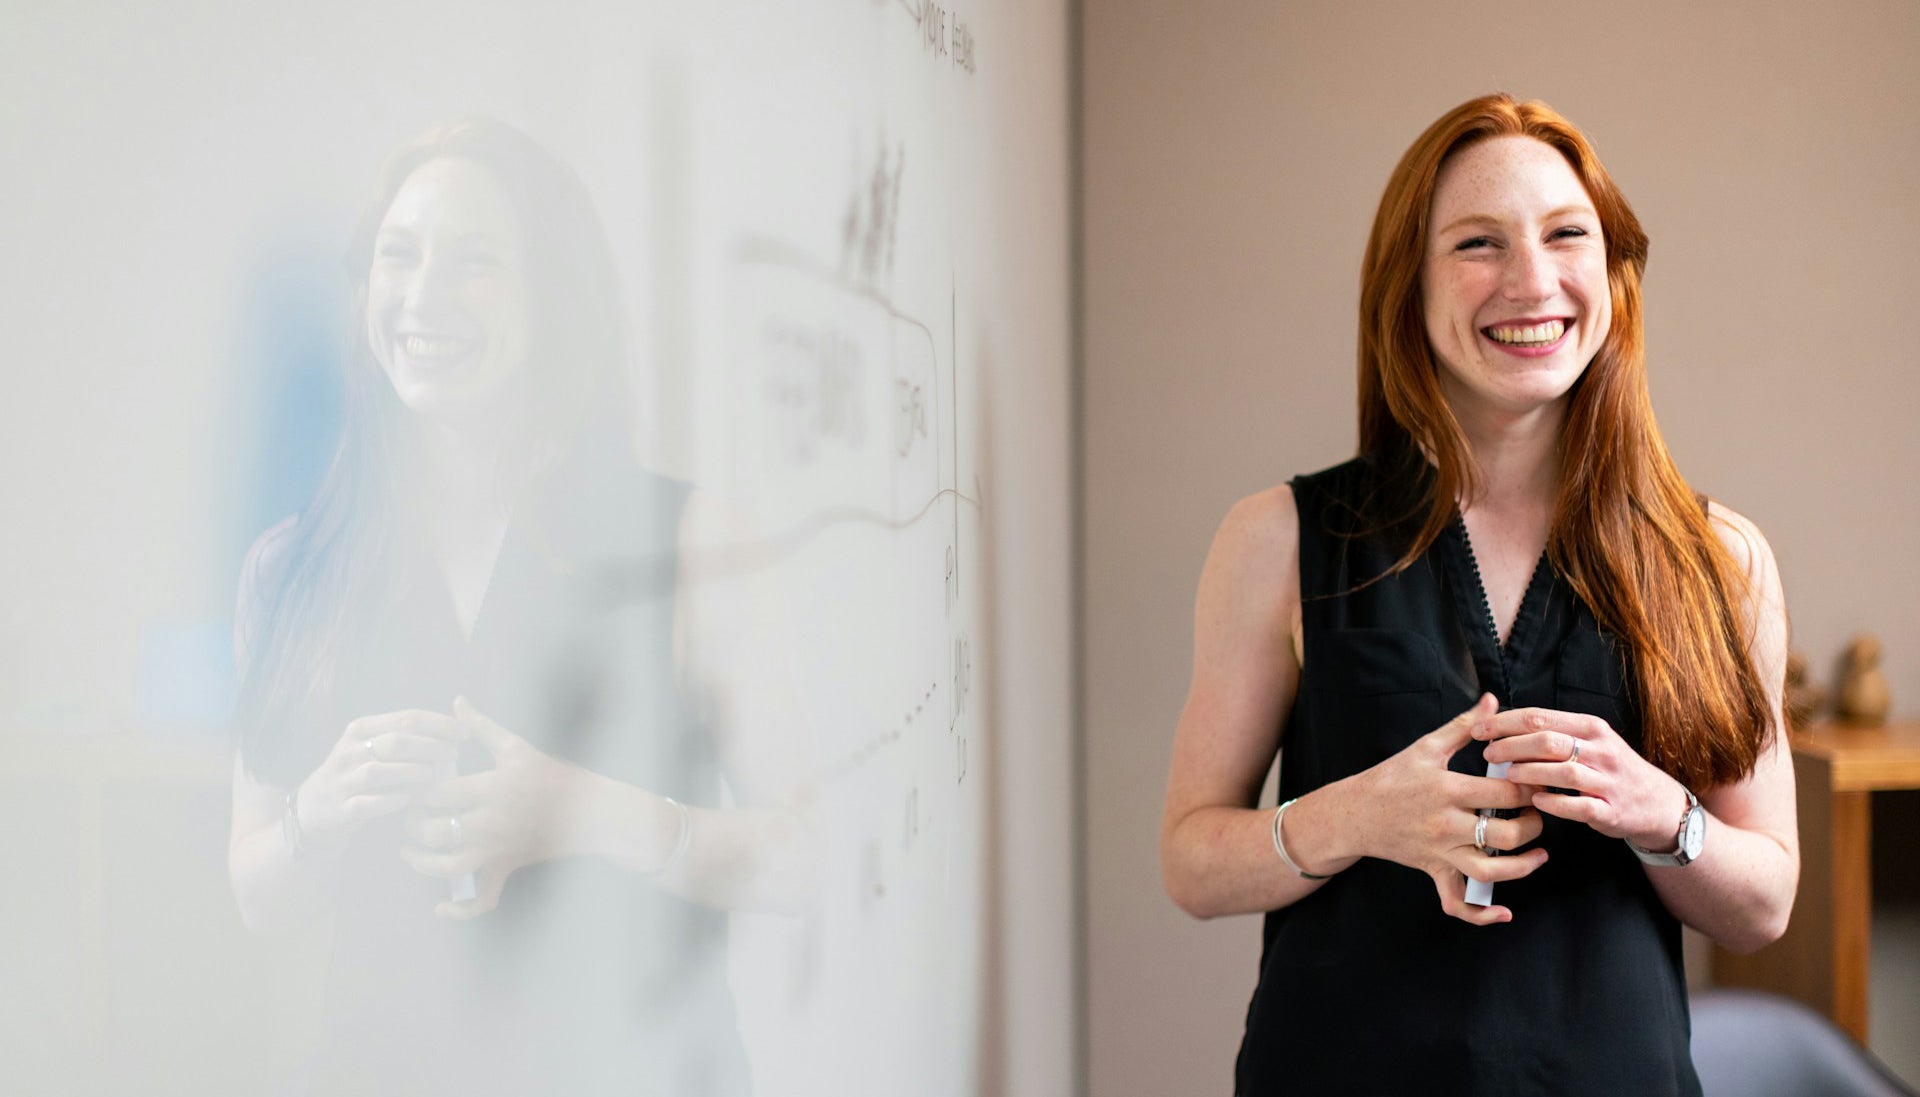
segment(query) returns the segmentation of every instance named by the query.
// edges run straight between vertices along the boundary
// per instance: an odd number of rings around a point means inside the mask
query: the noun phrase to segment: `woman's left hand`
[[[1488,763],[1512,762],[1507,780],[1537,788],[1531,802],[1541,812],[1588,825],[1606,836],[1625,839],[1645,849],[1665,851],[1674,847],[1688,798],[1681,784],[1631,748],[1606,721],[1591,715],[1540,708],[1524,708],[1499,713],[1473,728],[1473,737],[1488,742],[1484,755]]]
[[[591,776],[587,771],[545,753],[472,707],[463,697],[454,704],[454,719],[495,757],[493,769],[443,781],[420,793],[407,817],[408,842],[401,854],[418,873],[451,880],[472,872],[476,891],[474,899],[438,903],[435,913],[457,919],[471,918],[495,909],[507,878],[521,867],[568,854],[570,810],[579,800],[574,794]]]

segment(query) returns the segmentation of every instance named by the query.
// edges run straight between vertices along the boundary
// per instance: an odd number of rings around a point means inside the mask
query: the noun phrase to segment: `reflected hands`
[[[459,920],[475,917],[495,909],[507,878],[522,867],[569,854],[571,842],[570,816],[592,776],[588,771],[543,752],[477,710],[463,697],[455,699],[453,721],[494,757],[493,769],[441,781],[416,796],[407,818],[408,843],[401,852],[410,867],[427,876],[450,879],[473,873],[476,897],[463,901],[442,901],[434,913]]]
[[[357,718],[349,723],[322,763],[300,784],[296,792],[296,814],[304,841],[318,849],[339,849],[365,822],[406,808],[422,790],[443,777],[467,731],[448,715],[424,710],[402,710]]]
[[[1513,856],[1491,856],[1474,844],[1480,809],[1525,809],[1515,819],[1488,818],[1485,833],[1487,849],[1514,850],[1538,838],[1544,824],[1539,812],[1527,807],[1533,792],[1517,765],[1507,781],[1449,771],[1448,763],[1496,713],[1497,701],[1487,693],[1470,709],[1360,775],[1367,808],[1361,821],[1363,853],[1421,870],[1432,878],[1445,913],[1478,926],[1511,921],[1512,911],[1504,906],[1474,906],[1465,901],[1465,877],[1496,883],[1522,878],[1546,863],[1547,851],[1541,847]]]
[[[1513,762],[1508,779],[1519,785],[1535,786],[1530,802],[1541,812],[1585,824],[1610,837],[1623,838],[1646,849],[1665,850],[1672,847],[1688,800],[1680,783],[1648,761],[1622,739],[1608,723],[1596,716],[1530,707],[1500,713],[1477,723],[1472,736],[1487,741],[1486,760]]]

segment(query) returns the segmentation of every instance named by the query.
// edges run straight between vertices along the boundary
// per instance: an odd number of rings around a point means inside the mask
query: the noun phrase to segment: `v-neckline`
[[[1455,543],[1456,604],[1474,646],[1497,676],[1498,694],[1504,706],[1512,689],[1510,669],[1524,658],[1536,624],[1543,614],[1543,603],[1551,575],[1551,567],[1547,551],[1543,549],[1530,576],[1504,643],[1499,638],[1498,628],[1463,514],[1457,513],[1447,528]]]
[[[510,513],[499,529],[488,566],[469,620],[463,620],[461,603],[454,586],[454,577],[437,552],[429,549],[428,560],[438,580],[437,585],[455,634],[466,647],[471,648],[491,605],[495,600],[493,594],[499,585],[500,575],[513,539],[514,517]]]

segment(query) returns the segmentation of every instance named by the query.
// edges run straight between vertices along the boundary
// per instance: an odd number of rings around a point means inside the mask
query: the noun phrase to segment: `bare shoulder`
[[[1774,550],[1753,520],[1718,500],[1707,500],[1707,517],[1713,521],[1713,531],[1720,535],[1720,541],[1749,575],[1759,579],[1774,568]]]
[[[1196,601],[1196,656],[1216,666],[1230,665],[1242,657],[1266,658],[1269,644],[1288,651],[1297,627],[1299,600],[1299,529],[1292,488],[1283,484],[1240,499],[1229,509],[1216,534],[1203,571]]]
[[[1754,598],[1763,609],[1781,605],[1784,600],[1781,590],[1781,580],[1772,548],[1756,524],[1742,514],[1716,500],[1709,500],[1710,522],[1723,545],[1746,574],[1751,584]]]
[[[1238,500],[1225,516],[1215,537],[1210,563],[1227,567],[1247,578],[1263,578],[1274,582],[1297,576],[1296,562],[1299,538],[1298,519],[1292,488],[1286,484],[1281,484]]]
[[[1753,628],[1754,653],[1771,680],[1784,674],[1787,625],[1783,585],[1771,546],[1756,525],[1747,517],[1715,501],[1709,501],[1709,517],[1716,533],[1735,561],[1744,571],[1749,582],[1747,611]]]

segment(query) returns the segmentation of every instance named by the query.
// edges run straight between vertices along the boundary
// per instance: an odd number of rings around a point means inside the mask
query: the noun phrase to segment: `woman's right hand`
[[[1539,847],[1517,855],[1490,856],[1474,844],[1480,809],[1524,809],[1514,819],[1488,818],[1485,833],[1486,848],[1512,851],[1538,838],[1544,824],[1539,812],[1529,805],[1534,788],[1503,780],[1457,773],[1447,768],[1452,757],[1471,741],[1473,727],[1493,717],[1499,708],[1492,694],[1486,694],[1471,708],[1355,778],[1364,808],[1356,822],[1363,854],[1422,870],[1432,878],[1446,914],[1480,926],[1511,921],[1512,910],[1501,906],[1476,906],[1465,902],[1465,877],[1491,882],[1511,881],[1529,875],[1547,861],[1547,850]]]
[[[323,762],[299,786],[294,804],[302,838],[311,847],[326,850],[342,847],[365,822],[406,808],[421,788],[452,775],[458,745],[467,732],[450,715],[424,710],[405,710],[360,717],[350,722]]]

